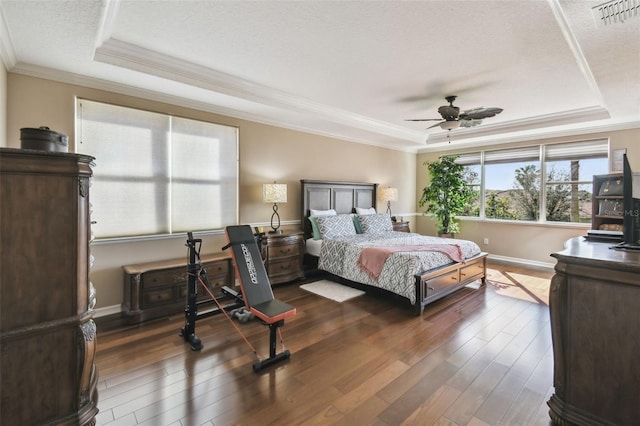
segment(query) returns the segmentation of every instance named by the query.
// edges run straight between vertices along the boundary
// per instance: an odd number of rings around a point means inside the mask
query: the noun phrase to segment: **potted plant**
[[[438,235],[443,236],[452,236],[459,232],[459,225],[455,220],[455,216],[463,213],[469,202],[475,195],[475,191],[467,184],[464,178],[464,166],[456,163],[457,155],[441,156],[437,161],[423,163],[428,169],[430,176],[430,182],[423,190],[419,204],[420,208],[427,204],[425,214],[433,214],[438,224]]]

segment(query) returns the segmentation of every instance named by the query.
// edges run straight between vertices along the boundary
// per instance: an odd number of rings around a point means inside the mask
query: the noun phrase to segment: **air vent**
[[[616,23],[624,23],[627,19],[636,18],[640,15],[640,0],[613,0],[592,8],[593,15],[599,25],[604,26]]]

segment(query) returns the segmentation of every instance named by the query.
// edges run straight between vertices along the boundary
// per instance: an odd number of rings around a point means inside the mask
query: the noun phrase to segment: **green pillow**
[[[320,240],[322,239],[321,235],[317,221],[317,217],[319,216],[336,215],[337,213],[335,209],[323,210],[318,210],[310,209],[310,215],[308,218],[311,223],[312,229],[312,236],[314,240]]]
[[[312,236],[314,240],[320,240],[321,238],[319,227],[317,223],[317,217],[319,216],[309,216],[308,218],[311,223],[312,231]]]
[[[359,219],[357,214],[352,214],[352,216],[354,224],[356,231],[357,234],[361,234],[363,233]]]

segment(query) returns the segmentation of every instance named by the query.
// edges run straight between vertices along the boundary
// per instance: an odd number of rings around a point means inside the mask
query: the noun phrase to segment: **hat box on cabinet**
[[[51,130],[47,127],[43,126],[38,128],[21,128],[20,131],[21,149],[28,149],[61,152],[68,152],[68,139],[67,135]]]

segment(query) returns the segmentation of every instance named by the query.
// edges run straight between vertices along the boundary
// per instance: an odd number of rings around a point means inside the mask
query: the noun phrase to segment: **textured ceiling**
[[[598,25],[590,9],[602,1],[527,0],[499,1],[180,1],[122,0],[118,1],[0,0],[3,62],[10,71],[81,84],[161,100],[251,120],[403,150],[435,149],[447,140],[441,128],[425,129],[433,123],[406,122],[410,118],[438,118],[437,107],[446,103],[445,95],[459,95],[455,103],[462,110],[483,106],[504,108],[504,112],[476,127],[451,131],[451,139],[462,145],[508,141],[534,133],[551,135],[583,129],[606,129],[638,127],[640,122],[640,17],[607,26]]]

